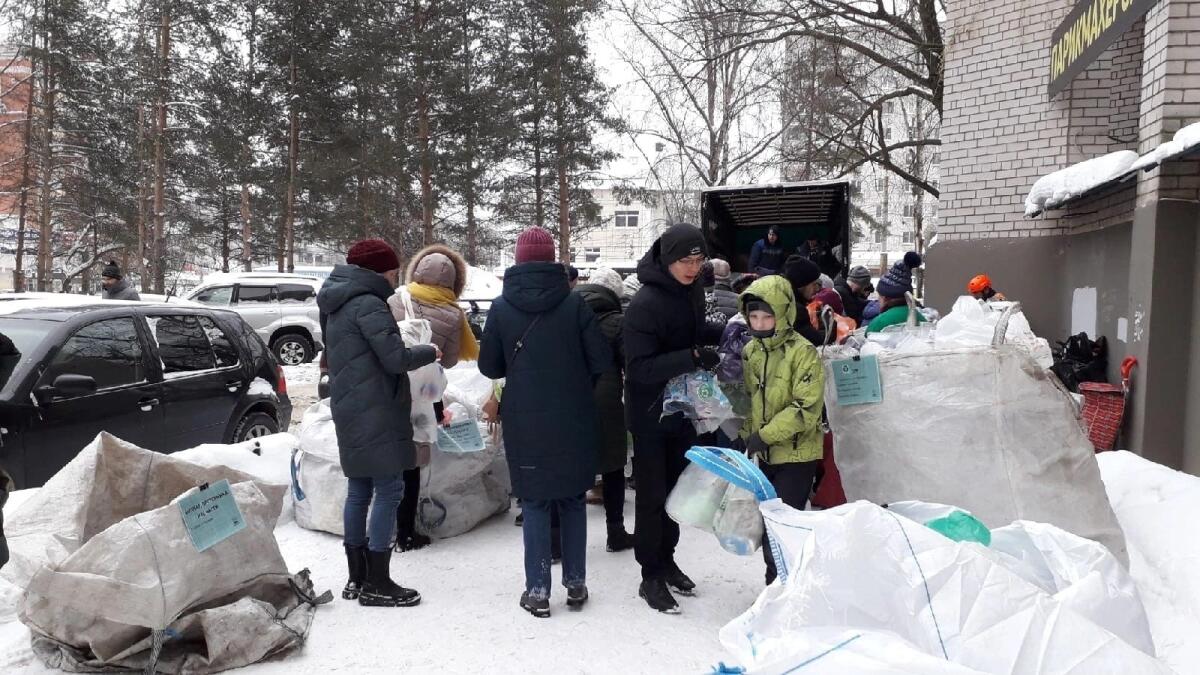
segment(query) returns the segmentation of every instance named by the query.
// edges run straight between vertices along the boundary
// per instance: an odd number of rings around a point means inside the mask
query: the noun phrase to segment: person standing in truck
[[[778,274],[783,268],[787,253],[781,244],[779,231],[778,227],[773,225],[769,229],[766,237],[756,242],[752,247],[749,262],[750,271],[759,276]]]

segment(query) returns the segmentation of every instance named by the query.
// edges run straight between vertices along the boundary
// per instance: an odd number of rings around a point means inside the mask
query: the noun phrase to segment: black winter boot
[[[359,604],[365,606],[398,607],[411,607],[420,603],[421,597],[417,591],[399,586],[390,579],[389,569],[392,551],[388,550],[380,552],[367,550],[367,579],[359,596]]]
[[[521,597],[520,602],[520,606],[526,611],[538,618],[548,618],[550,615],[550,605],[548,599],[535,599],[531,598],[528,592],[524,592]]]
[[[667,585],[681,595],[690,596],[695,595],[696,584],[685,574],[680,569],[673,561],[668,565],[665,577],[665,581]]]
[[[651,608],[663,613],[672,614],[680,613],[678,604],[668,588],[666,583],[662,578],[644,579],[639,588],[639,596],[644,599]]]
[[[347,558],[348,570],[348,580],[342,592],[342,597],[347,600],[357,600],[360,594],[367,575],[367,548],[344,545]]]
[[[589,594],[586,584],[567,588],[567,607],[574,609],[581,609],[588,600]]]
[[[400,552],[415,551],[426,547],[431,544],[431,539],[424,535],[418,533],[414,533],[403,538],[397,538],[395,549]]]
[[[628,550],[633,548],[635,544],[634,537],[626,531],[623,524],[609,524],[607,538],[607,552],[618,552]]]

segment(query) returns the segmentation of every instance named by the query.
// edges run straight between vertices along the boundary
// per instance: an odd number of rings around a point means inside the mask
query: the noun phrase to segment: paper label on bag
[[[438,426],[438,448],[444,452],[461,453],[479,452],[485,449],[485,445],[480,433],[477,423],[473,420],[467,420],[451,423],[448,427]]]
[[[882,388],[877,356],[864,356],[857,359],[834,360],[831,365],[834,377],[838,405],[845,406],[882,402]]]
[[[197,551],[203,552],[245,528],[246,523],[234,498],[228,480],[223,480],[208,487],[182,498],[178,503],[179,509],[190,538]]]

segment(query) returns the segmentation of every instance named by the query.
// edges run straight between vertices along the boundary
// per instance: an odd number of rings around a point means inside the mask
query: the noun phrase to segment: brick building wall
[[[30,74],[29,63],[13,54],[0,50],[0,224],[4,224],[11,220],[14,226],[17,215],[20,188],[25,126],[23,122],[31,90],[28,81]]]
[[[1138,150],[1142,98],[1143,24],[1140,20],[1054,99],[1046,97],[1050,36],[1075,3],[1068,0],[1020,0],[1015,3],[959,2],[950,4],[945,104],[942,131],[943,148],[942,167],[943,190],[939,238],[943,240],[1060,235],[1132,220],[1132,193],[1119,189],[1119,199],[1109,198],[1101,208],[1071,209],[1035,219],[1024,218],[1023,201],[1033,183],[1043,175],[1084,160],[1118,150]]]

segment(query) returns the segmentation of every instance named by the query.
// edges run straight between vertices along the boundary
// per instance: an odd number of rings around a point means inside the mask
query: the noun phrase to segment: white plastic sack
[[[509,508],[511,487],[503,449],[485,433],[486,447],[482,452],[468,453],[443,452],[434,447],[430,465],[422,469],[421,497],[418,502],[417,527],[420,532],[435,538],[453,537],[469,531],[488,518]],[[344,535],[343,510],[347,492],[347,482],[341,468],[335,431],[329,406],[323,402],[315,405],[305,413],[300,431],[300,449],[293,459],[294,478],[292,488],[296,521],[301,527]],[[467,414],[465,409],[455,407],[464,418]]]
[[[664,395],[662,416],[680,413],[693,422],[698,434],[711,433],[736,418],[732,405],[721,389],[714,374],[708,371],[699,370],[675,377],[668,382]]]
[[[447,386],[447,378],[441,364],[433,363],[408,372],[411,396],[411,420],[413,428],[413,441],[420,443],[436,443],[438,422],[434,409],[434,403],[441,400]],[[400,333],[407,347],[432,344],[433,331],[429,321],[417,318],[412,306],[411,297],[406,287],[399,291],[405,310],[406,319],[397,323]]]
[[[322,531],[340,535],[344,534],[343,514],[348,488],[346,478],[341,468],[336,432],[328,400],[313,405],[304,414],[299,432],[299,447],[292,457],[292,497],[297,524],[306,529]]]
[[[792,672],[803,664],[814,672],[1043,674],[1048,673],[1168,673],[1172,671],[1154,659],[1139,598],[1122,566],[1103,547],[1046,525],[1019,523],[993,532],[993,539],[1006,540],[1016,548],[988,548],[976,543],[957,543],[918,523],[873,504],[858,502],[819,512],[798,511],[776,500],[762,503],[762,513],[782,561],[780,581],[767,588],[749,611],[723,627],[720,640],[751,673]],[[1030,581],[1027,576],[1054,581],[1051,589]],[[1038,552],[1018,559],[1013,551]],[[1116,612],[1133,618],[1110,616]]]
[[[485,441],[484,451],[467,453],[443,451],[435,446],[430,465],[422,470],[422,486],[417,512],[417,529],[428,536],[436,538],[447,538],[464,534],[494,515],[507,511],[511,503],[511,483],[502,445],[493,440],[482,423],[476,422]]]
[[[192,545],[176,502],[125,518],[98,533],[59,565],[41,567],[32,578],[21,603],[20,618],[33,631],[33,649],[48,666],[70,670],[121,668],[171,673],[217,672],[247,665],[303,644],[315,612],[312,588],[306,573],[293,578],[288,572],[273,534],[281,504],[250,481],[230,486],[246,527],[201,553]],[[153,656],[151,631],[166,631],[161,653]]]
[[[1056,381],[1023,350],[1009,345],[936,351],[923,354],[881,354],[877,357],[884,396],[881,403],[843,406],[837,402],[837,387],[829,360],[826,364],[826,405],[843,486],[848,500],[864,499],[879,504],[915,500],[958,505],[992,529],[1019,520],[1042,521],[1103,544],[1125,565],[1128,561],[1123,534],[1105,495],[1093,449],[1077,420],[1075,407]]]
[[[481,408],[493,392],[493,381],[480,373],[477,364],[469,362],[461,362],[454,367],[445,371],[448,381],[443,397],[444,404],[448,407],[456,403],[463,407],[473,419],[482,419]]]
[[[960,296],[954,305],[951,312],[937,322],[933,340],[937,349],[943,349],[991,345],[997,325],[1005,309],[1015,304],[1010,302],[982,302],[970,296]],[[1023,312],[1017,311],[1010,316],[1004,338],[1004,343],[1014,345],[1026,350],[1040,366],[1047,369],[1053,365],[1053,357],[1048,343],[1034,333]]]

